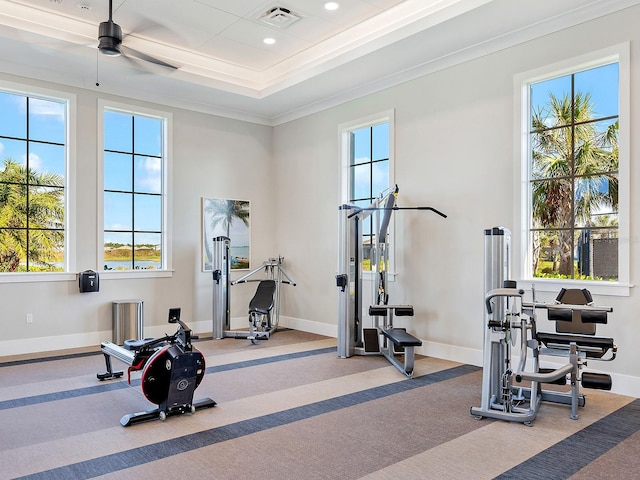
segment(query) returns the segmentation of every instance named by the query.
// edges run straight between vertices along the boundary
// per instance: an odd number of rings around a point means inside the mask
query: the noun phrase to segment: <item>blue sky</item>
[[[619,79],[619,71],[617,63],[607,65],[586,70],[575,74],[575,86],[576,92],[590,92],[594,116],[599,118],[618,115],[619,109],[618,89]],[[548,103],[550,93],[559,98],[571,95],[571,77],[568,75],[531,85],[531,107],[536,110]]]
[[[354,131],[352,136],[353,142],[354,158],[353,160],[355,164],[389,158],[389,123],[383,123],[372,127],[368,127]],[[353,193],[355,198],[369,197],[370,180],[372,180],[373,194],[375,196],[389,187],[389,163],[386,161],[373,164],[373,179],[370,178],[371,172],[370,165],[357,166],[353,168],[353,173],[354,189]],[[373,142],[370,140],[373,135]]]
[[[64,143],[65,139],[65,107],[63,103],[32,98],[30,103],[29,120],[30,134],[33,139],[47,142]],[[26,138],[27,108],[25,97],[0,92],[0,135],[5,137]],[[33,144],[29,154],[29,163],[31,168],[41,172],[49,172],[59,174],[64,178],[65,172],[65,148],[57,145]],[[0,138],[0,160],[10,158],[22,164],[26,164],[27,147],[25,141],[4,138]]]
[[[104,224],[106,230],[130,230],[134,224],[136,230],[162,230],[162,200],[160,196],[144,194],[162,194],[162,161],[161,156],[163,152],[163,119],[141,116],[107,110],[104,114],[104,148],[111,151],[104,153],[104,188],[110,190],[135,191],[135,195],[115,192],[106,192],[104,200]],[[131,234],[105,232],[104,242],[131,243]],[[136,234],[135,243],[153,244],[157,245],[161,243],[161,234]],[[135,212],[132,217],[132,202],[135,202]]]

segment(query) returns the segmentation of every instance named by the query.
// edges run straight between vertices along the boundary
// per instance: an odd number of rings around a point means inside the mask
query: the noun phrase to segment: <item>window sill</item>
[[[77,273],[61,272],[41,272],[37,273],[22,272],[18,273],[0,273],[0,283],[27,283],[65,281],[77,281]]]
[[[78,273],[60,272],[47,272],[33,273],[22,272],[18,273],[0,273],[0,284],[17,283],[59,282],[78,281]],[[132,279],[155,278],[169,278],[173,276],[173,270],[141,270],[139,271],[107,271],[97,272],[101,279]]]
[[[174,270],[124,270],[120,271],[110,270],[99,271],[100,278],[109,280],[114,279],[132,279],[155,278],[169,278],[173,276]]]
[[[520,280],[517,282],[518,288],[522,288],[526,291],[531,291],[532,285],[535,285],[536,292],[559,292],[561,288],[577,288],[581,289],[585,288],[589,290],[592,295],[616,296],[625,297],[630,296],[630,291],[633,285],[601,281],[576,281],[556,279],[536,279],[534,280]]]

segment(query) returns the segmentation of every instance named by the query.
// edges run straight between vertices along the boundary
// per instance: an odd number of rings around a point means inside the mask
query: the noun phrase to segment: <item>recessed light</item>
[[[324,8],[329,11],[334,11],[338,9],[339,8],[339,4],[336,2],[328,2],[324,4]]]
[[[263,43],[268,45],[272,45],[276,43],[276,40],[274,38],[268,37],[263,39]]]

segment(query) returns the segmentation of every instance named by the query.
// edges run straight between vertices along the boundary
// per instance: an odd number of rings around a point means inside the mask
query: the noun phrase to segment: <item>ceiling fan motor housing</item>
[[[100,23],[99,28],[99,42],[98,49],[104,54],[116,56],[121,54],[119,46],[122,41],[122,31],[120,26],[112,21],[111,20]]]

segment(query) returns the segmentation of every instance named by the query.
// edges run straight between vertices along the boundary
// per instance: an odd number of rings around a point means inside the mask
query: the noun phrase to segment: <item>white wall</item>
[[[425,342],[422,353],[481,365],[483,334],[483,230],[500,224],[515,231],[513,204],[514,171],[520,158],[514,153],[513,80],[515,74],[626,41],[632,41],[632,86],[640,81],[640,54],[638,49],[640,8],[634,8],[423,77],[312,116],[275,127],[273,152],[276,166],[278,244],[300,272],[301,291],[287,305],[287,314],[334,326],[338,308],[335,281],[338,247],[338,206],[340,202],[340,169],[338,125],[390,109],[396,109],[396,181],[400,187],[400,206],[432,206],[448,214],[447,220],[426,212],[400,212],[396,213],[397,282],[392,286],[391,303],[413,303],[416,313],[409,328]],[[598,332],[615,338],[619,348],[618,360],[610,363],[590,362],[590,367],[615,373],[614,389],[640,396],[640,358],[637,290],[632,289],[630,297],[595,297],[597,303],[614,306],[612,321]],[[640,198],[632,194],[631,223],[631,246],[631,281],[636,280],[640,271],[638,249]],[[637,145],[631,144],[632,193],[640,188],[640,178],[633,166],[640,160]],[[633,95],[631,124],[635,130],[640,121],[640,99]]]
[[[0,284],[1,325],[0,356],[100,344],[102,340],[111,339],[112,314],[111,303],[115,300],[135,298],[144,301],[145,334],[153,336],[166,332],[167,309],[171,306],[181,306],[183,318],[197,331],[211,332],[211,274],[201,272],[201,229],[200,224],[201,196],[247,200],[251,201],[252,254],[254,261],[261,263],[262,259],[274,254],[271,155],[272,128],[263,126],[110,96],[101,96],[96,92],[76,89],[0,74],[0,78],[7,81],[74,93],[77,97],[78,120],[76,220],[78,227],[76,257],[78,270],[97,269],[97,230],[96,219],[97,197],[101,192],[96,192],[97,158],[97,133],[98,98],[170,112],[173,116],[173,264],[175,272],[171,278],[137,279],[109,279],[102,275],[99,293],[79,293],[77,281],[10,283]],[[245,314],[251,292],[239,289],[233,299],[233,312],[241,317]],[[25,324],[25,313],[33,314],[33,324]]]
[[[283,288],[282,323],[322,333],[336,333],[337,299],[336,286],[340,158],[338,124],[395,108],[396,126],[396,180],[400,187],[399,205],[430,205],[448,214],[447,220],[426,212],[403,212],[396,215],[397,281],[391,286],[392,302],[413,304],[417,312],[409,329],[425,342],[422,353],[480,365],[483,333],[482,293],[483,229],[500,224],[513,229],[513,179],[517,158],[513,150],[513,76],[521,72],[629,40],[632,44],[632,129],[640,125],[640,98],[635,94],[640,76],[639,30],[640,8],[636,7],[394,87],[313,115],[272,128],[155,105],[145,106],[173,112],[174,128],[173,232],[175,273],[172,278],[145,280],[103,280],[98,294],[79,294],[76,282],[0,284],[1,320],[0,352],[5,355],[95,344],[110,336],[112,300],[137,297],[145,301],[145,324],[162,332],[168,306],[182,306],[186,320],[195,322],[200,332],[211,328],[211,275],[200,272],[200,199],[203,195],[251,200],[253,263],[278,254],[285,256],[285,268],[299,286]],[[95,267],[96,249],[96,139],[97,93],[73,89],[78,98],[78,236],[78,270]],[[596,302],[614,306],[611,323],[600,330],[602,334],[615,337],[620,353],[615,363],[589,365],[613,373],[615,390],[640,396],[640,349],[635,345],[640,335],[637,292],[633,288],[630,297],[596,297]],[[633,165],[638,164],[638,148],[632,140],[631,234],[628,240],[631,245],[631,282],[635,281],[640,271],[638,250],[640,198],[633,194],[640,186],[640,178]],[[233,287],[232,317],[242,318],[254,289]],[[63,87],[1,75],[5,79],[67,90]],[[25,325],[24,313],[34,314],[34,324]],[[112,101],[137,103],[132,100],[110,97]]]

